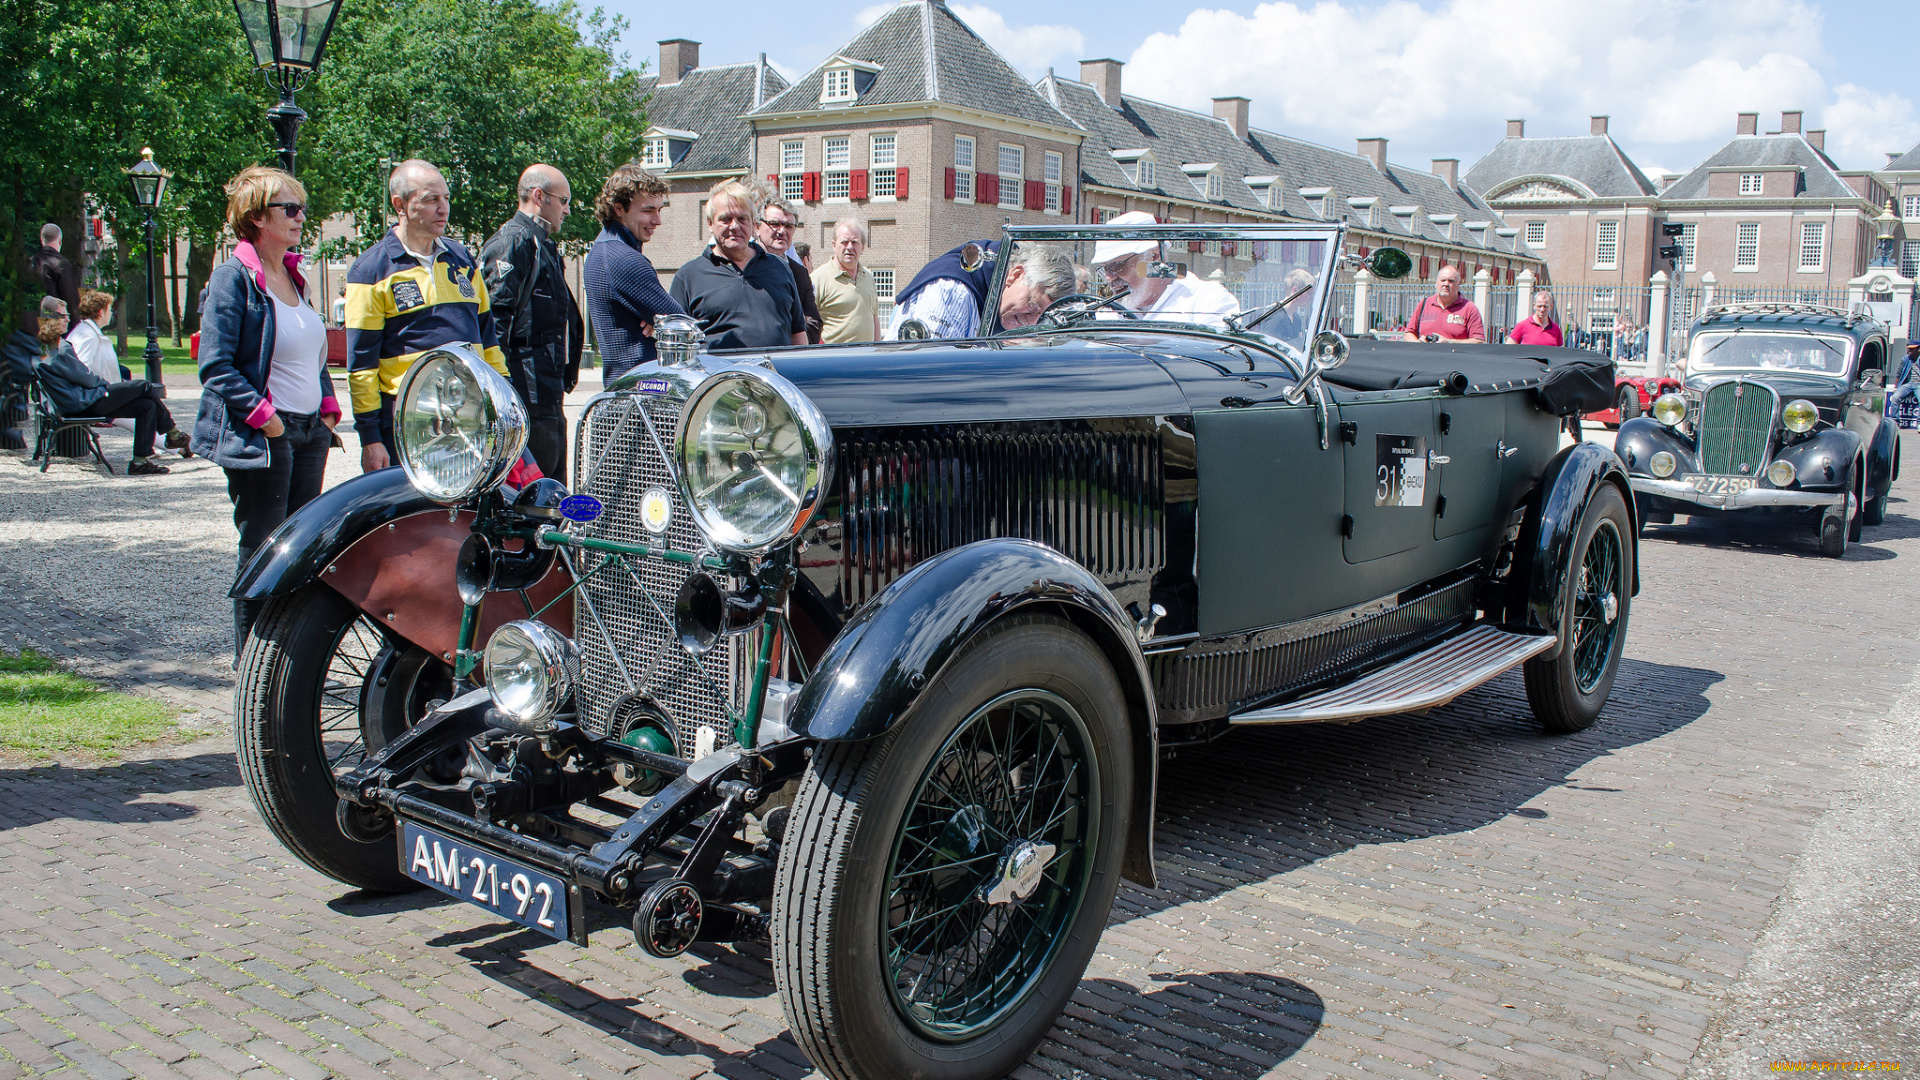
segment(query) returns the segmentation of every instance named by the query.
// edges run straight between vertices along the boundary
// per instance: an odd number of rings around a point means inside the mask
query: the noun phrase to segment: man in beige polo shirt
[[[835,223],[833,260],[814,270],[811,276],[822,320],[822,343],[874,342],[879,339],[878,296],[872,273],[859,264],[868,240],[867,227],[858,218],[848,217]]]

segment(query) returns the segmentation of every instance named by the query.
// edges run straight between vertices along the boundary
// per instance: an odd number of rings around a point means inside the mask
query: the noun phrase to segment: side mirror
[[[1859,373],[1859,384],[1863,386],[1879,387],[1884,386],[1886,378],[1885,372],[1877,368],[1866,368]]]
[[[1347,339],[1337,332],[1329,330],[1317,333],[1309,344],[1307,350],[1307,355],[1312,368],[1319,371],[1332,370],[1344,364],[1350,355],[1350,345]]]
[[[1413,271],[1413,259],[1403,250],[1391,247],[1384,247],[1375,251],[1366,259],[1364,264],[1367,270],[1375,277],[1382,280],[1395,280],[1405,277]]]

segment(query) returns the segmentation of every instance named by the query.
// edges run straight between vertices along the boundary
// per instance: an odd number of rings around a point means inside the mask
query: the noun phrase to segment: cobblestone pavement
[[[1836,787],[1857,794],[1875,764],[1907,763],[1887,747],[1912,746],[1915,630],[1905,617],[1920,536],[1920,481],[1902,481],[1888,520],[1840,563],[1817,557],[1810,540],[1688,525],[1649,530],[1622,675],[1604,719],[1586,733],[1552,738],[1532,726],[1517,677],[1505,677],[1426,717],[1244,732],[1171,761],[1160,775],[1159,889],[1125,888],[1095,960],[1068,1011],[1022,1077],[1537,1076],[1750,1076],[1766,1069],[1753,1010],[1792,976],[1797,936],[1835,925],[1800,913],[1872,860],[1826,858],[1824,845],[1871,820],[1825,818]],[[598,908],[591,950],[547,940],[430,893],[382,899],[346,891],[294,861],[258,822],[221,736],[111,766],[0,767],[0,1075],[187,1076],[802,1077],[809,1068],[785,1032],[764,946],[700,946],[673,962],[645,956],[616,912]],[[29,582],[29,600],[0,642],[127,657],[117,677],[193,703],[225,722],[217,672],[122,652],[124,628],[91,606]],[[1899,1057],[1920,1025],[1842,1024],[1799,1048],[1836,1061]],[[1911,981],[1863,996],[1856,1017],[1915,1008]],[[1911,830],[1910,814],[1881,824]]]

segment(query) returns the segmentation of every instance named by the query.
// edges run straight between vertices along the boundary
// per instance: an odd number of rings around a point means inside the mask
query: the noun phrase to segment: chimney
[[[1737,118],[1737,135],[1753,135],[1757,133],[1757,127],[1758,113],[1738,113]]]
[[[1122,108],[1122,76],[1123,62],[1108,58],[1081,61],[1080,81],[1091,85],[1104,103],[1113,108]]]
[[[1812,147],[1824,154],[1824,137],[1826,133],[1825,129],[1815,129],[1805,132],[1805,138]]]
[[[1357,139],[1357,154],[1369,159],[1376,171],[1384,173],[1386,168],[1387,139],[1382,137]]]
[[[699,67],[700,42],[684,39],[670,39],[658,42],[660,51],[659,80],[660,85],[671,85],[680,82],[686,73]]]
[[[1801,132],[1803,111],[1783,111],[1781,115],[1781,134],[1796,134]]]
[[[1449,188],[1458,188],[1458,171],[1459,159],[1432,159],[1432,172],[1443,180]]]
[[[1222,97],[1213,99],[1213,115],[1227,123],[1238,139],[1244,140],[1248,137],[1250,100],[1244,97]]]
[[[1524,138],[1524,119],[1509,119],[1506,123],[1506,138]]]
[[[1657,192],[1664,192],[1682,177],[1682,174],[1676,173],[1663,173],[1660,177],[1657,188]]]
[[[1608,126],[1609,116],[1603,115],[1590,117],[1590,134],[1596,136],[1604,136],[1608,134]]]
[[[1890,167],[1902,156],[1902,152],[1885,152],[1887,159],[1886,165]]]

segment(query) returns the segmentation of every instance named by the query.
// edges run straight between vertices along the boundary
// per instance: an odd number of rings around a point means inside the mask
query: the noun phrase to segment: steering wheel
[[[1137,320],[1141,317],[1138,313],[1117,304],[1127,294],[1123,292],[1104,298],[1090,294],[1076,293],[1063,296],[1049,304],[1041,313],[1036,323],[1064,327],[1079,319],[1087,317],[1102,307],[1112,307],[1125,318]],[[1057,310],[1077,302],[1081,306],[1065,311]]]

